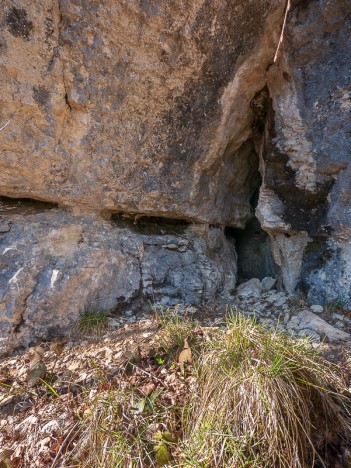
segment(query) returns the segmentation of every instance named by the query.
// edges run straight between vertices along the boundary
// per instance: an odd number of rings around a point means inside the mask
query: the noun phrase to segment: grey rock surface
[[[265,85],[265,72],[274,54],[285,2],[281,0],[249,0],[234,2],[230,0],[154,1],[102,1],[39,0],[34,3],[23,0],[3,0],[0,12],[2,65],[0,83],[2,100],[0,122],[12,121],[0,135],[0,195],[37,198],[70,207],[80,213],[110,211],[162,215],[212,223],[243,226],[252,215],[250,200],[258,179],[257,158],[250,136],[253,117],[249,100]]]
[[[262,287],[264,291],[270,291],[275,285],[277,281],[275,278],[270,277],[266,277],[261,280]]]
[[[26,214],[6,214],[12,226],[9,232],[0,234],[1,267],[0,272],[0,352],[5,352],[15,347],[25,346],[37,339],[58,335],[67,332],[85,308],[95,310],[126,311],[129,320],[136,321],[133,310],[150,309],[150,303],[161,302],[167,307],[181,302],[185,304],[199,304],[212,299],[218,294],[233,292],[236,283],[235,253],[221,228],[167,224],[147,223],[141,226],[128,221],[110,221],[85,217],[75,217],[59,209],[49,211]]]
[[[350,126],[351,96],[351,4],[342,0],[310,2],[292,2],[284,35],[284,44],[279,52],[277,61],[269,68],[267,84],[270,102],[266,101],[268,107],[264,143],[262,139],[261,164],[263,180],[257,212],[263,226],[271,235],[274,257],[281,270],[283,284],[290,293],[302,288],[308,295],[309,301],[320,304],[336,301],[342,302],[345,308],[351,308],[351,207],[351,168],[349,155],[351,151]]]
[[[136,308],[150,302],[162,305],[197,304],[221,297],[230,302],[237,277],[237,250],[242,279],[256,278],[238,288],[243,306],[253,308],[273,321],[290,310],[286,294],[265,294],[257,277],[277,276],[277,287],[291,294],[306,293],[309,303],[322,305],[333,302],[351,310],[351,152],[350,125],[351,97],[351,3],[341,0],[304,2],[291,0],[282,42],[278,49],[286,5],[286,0],[259,0],[125,1],[39,0],[35,2],[3,0],[0,12],[0,129],[0,157],[0,195],[7,199],[0,202],[1,281],[0,286],[0,337],[4,349],[42,337],[56,330],[67,329],[85,306],[133,311],[126,319],[137,320]],[[10,197],[54,203],[39,210],[23,200],[15,209],[8,209]],[[299,332],[291,318],[286,327]]]
[[[252,279],[238,286],[236,291],[237,295],[241,298],[252,299],[258,298],[260,297],[262,292],[263,292],[263,288],[261,283],[259,279],[255,278]]]
[[[311,312],[311,311],[305,310],[299,313],[297,317],[299,321],[298,326],[301,329],[310,329],[322,336],[327,336],[330,341],[348,341],[351,339],[351,335],[349,333],[339,330],[326,322],[326,321]]]

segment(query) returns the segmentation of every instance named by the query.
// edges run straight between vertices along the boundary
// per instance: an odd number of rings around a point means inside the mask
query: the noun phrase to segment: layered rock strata
[[[0,281],[1,312],[0,321],[0,353],[5,352],[13,347],[24,346],[40,338],[59,336],[67,332],[77,320],[81,312],[87,309],[94,312],[100,310],[113,312],[136,309],[150,311],[150,304],[169,306],[179,303],[194,304],[208,301],[220,294],[225,295],[234,290],[236,278],[236,260],[233,245],[225,239],[223,229],[204,225],[195,226],[186,224],[162,221],[119,219],[111,222],[89,217],[78,217],[56,208],[43,211],[45,206],[28,206],[8,209],[2,220],[0,239],[1,264]]]

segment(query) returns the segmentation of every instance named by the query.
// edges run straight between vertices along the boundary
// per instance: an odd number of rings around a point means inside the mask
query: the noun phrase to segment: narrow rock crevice
[[[63,115],[62,120],[60,124],[60,129],[59,136],[57,139],[58,146],[62,141],[65,134],[65,128],[70,118],[73,108],[70,101],[69,94],[69,90],[65,68],[65,64],[62,55],[62,30],[63,26],[64,18],[62,10],[61,0],[58,0],[58,21],[57,25],[58,35],[57,39],[58,45],[55,51],[57,57],[61,68],[62,80],[64,95],[63,97],[64,99],[66,110]]]
[[[71,105],[68,97],[68,93],[66,92],[64,97],[65,99],[65,101],[70,111],[72,110],[72,106]]]
[[[135,232],[146,235],[182,235],[191,223],[183,219],[149,216],[140,214],[132,215],[117,213],[111,215],[111,221],[119,227],[123,227],[131,229]]]
[[[271,250],[271,242],[269,234],[262,229],[260,222],[255,214],[265,169],[262,165],[262,157],[260,158],[262,151],[267,117],[270,106],[269,88],[265,85],[260,91],[255,94],[250,103],[250,108],[253,114],[252,123],[252,133],[249,140],[252,146],[250,161],[251,168],[243,181],[246,191],[246,202],[249,206],[250,215],[243,226],[226,226],[225,233],[227,238],[234,240],[235,248],[237,256],[238,280],[239,283],[255,278],[262,279],[267,276],[276,277],[278,272],[277,268],[274,262]]]
[[[23,215],[43,212],[59,208],[59,204],[55,203],[44,201],[28,198],[14,198],[10,197],[0,196],[0,214],[4,215],[8,215],[23,214]]]

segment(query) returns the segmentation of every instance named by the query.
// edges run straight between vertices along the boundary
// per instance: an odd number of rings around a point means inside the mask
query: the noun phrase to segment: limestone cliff
[[[115,310],[153,302],[198,304],[221,296],[229,300],[237,280],[237,257],[234,244],[241,228],[240,243],[249,242],[239,250],[249,256],[238,261],[273,265],[282,286],[292,293],[302,289],[317,302],[339,301],[351,308],[351,258],[350,111],[351,107],[350,50],[351,6],[342,0],[316,1],[254,0],[118,0],[57,0],[29,2],[4,0],[0,15],[0,126],[11,121],[0,133],[0,194],[2,201],[0,232],[0,328],[3,350],[52,332],[62,333],[87,305]],[[253,238],[245,227],[254,221],[255,213],[265,232]],[[258,256],[250,258],[250,243],[259,239],[263,241]]]

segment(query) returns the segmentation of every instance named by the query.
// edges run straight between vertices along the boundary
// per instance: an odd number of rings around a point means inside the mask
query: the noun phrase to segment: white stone
[[[313,313],[319,314],[323,313],[324,309],[323,306],[315,304],[316,305],[312,305],[310,308]]]
[[[264,291],[268,291],[272,289],[276,283],[277,280],[271,277],[266,277],[262,279],[261,283]]]
[[[263,289],[260,280],[256,278],[254,278],[242,284],[237,287],[237,295],[241,298],[247,298],[245,299],[251,298],[258,299],[263,291]]]

